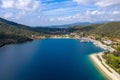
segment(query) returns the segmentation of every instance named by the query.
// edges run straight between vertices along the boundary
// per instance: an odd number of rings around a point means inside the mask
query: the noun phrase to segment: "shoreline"
[[[115,74],[113,74],[114,73],[109,71],[102,63],[97,57],[98,54],[100,54],[100,53],[92,54],[88,56],[89,56],[94,65],[95,64],[96,68],[98,68],[100,72],[107,78],[108,78],[108,80],[120,80],[120,78],[119,78]],[[102,52],[101,52],[102,53]]]
[[[27,42],[33,41],[33,39],[29,39],[31,40],[27,40],[18,42],[14,42],[4,43],[1,45],[0,44],[0,48],[1,48],[7,45],[16,44]]]
[[[110,76],[105,73],[96,62],[93,57],[96,57],[97,58],[95,54],[91,54],[90,56],[89,54],[90,59],[93,64],[97,69],[100,73],[102,73],[103,76],[109,80],[112,80]]]
[[[31,39],[26,41],[16,42],[4,43],[0,45],[0,49],[1,48],[7,45],[15,44],[27,42],[37,40],[46,39],[48,38],[42,38],[38,39]],[[68,38],[58,37],[50,37],[50,39],[62,39],[60,38],[67,39],[75,39],[77,38],[72,38],[66,37]]]
[[[99,41],[89,38],[82,38],[80,39],[85,39],[89,41],[90,42],[91,42],[98,47],[99,47],[105,50],[106,51],[107,50],[111,52],[114,52],[116,50],[110,46],[108,46],[104,44],[103,44]]]
[[[95,63],[96,68],[98,68],[101,73],[107,78],[109,79],[107,80],[120,80],[120,76],[116,71],[106,64],[104,58],[103,60],[102,56],[104,52],[103,50],[103,52],[95,53],[96,54],[91,54],[89,55],[90,59],[93,63],[94,65]],[[116,50],[114,49],[110,46],[105,45],[103,44],[99,41],[87,38],[92,42],[93,42],[93,44],[105,50],[106,51],[114,52]],[[99,56],[100,59],[98,59]],[[98,56],[98,57],[97,58],[97,56]]]
[[[102,61],[98,59],[98,57],[96,56],[102,57],[100,56],[104,53],[103,52],[99,52],[101,53],[91,54],[89,55],[90,59],[92,62],[96,67],[97,68],[98,68],[101,73],[109,80],[120,80],[120,75],[119,78],[117,78],[119,77],[111,73],[112,72],[107,69],[109,67],[105,68],[107,67],[102,63],[104,62],[105,64],[105,62],[103,59]],[[113,50],[116,50],[111,47],[103,44],[99,41],[88,38],[83,38],[86,39],[91,42],[95,45],[105,50],[105,51],[108,50],[111,52],[115,51]],[[27,42],[29,41],[24,41],[22,42],[16,42],[19,43]],[[5,44],[1,46],[0,47],[0,48],[6,45],[7,45],[9,44]],[[77,39],[75,38],[65,38],[68,39]],[[51,38],[55,38],[60,39],[58,37],[53,37]],[[9,43],[12,44],[17,44],[15,43]],[[44,39],[46,39],[45,37]],[[82,38],[81,37],[81,39],[82,39]],[[107,64],[107,66],[108,66],[108,65]],[[110,70],[111,70],[111,69],[110,68]]]

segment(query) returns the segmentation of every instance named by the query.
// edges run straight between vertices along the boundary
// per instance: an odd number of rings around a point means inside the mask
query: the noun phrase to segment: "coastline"
[[[104,64],[96,57],[99,56],[99,57],[104,53],[102,52],[98,53],[89,55],[90,59],[93,63],[94,65],[95,63],[95,65],[103,75],[107,78],[109,79],[107,80],[120,80],[120,77],[119,79],[120,75],[119,77],[109,71],[105,66],[106,65],[102,65]],[[115,50],[111,47],[103,44],[99,41],[88,38],[83,38],[86,39],[91,42],[93,42],[93,44],[94,44],[99,47],[100,47],[105,50],[110,50],[108,51],[112,52]],[[4,45],[9,45],[7,44],[5,44],[2,46],[0,47],[6,46]],[[53,38],[57,38],[60,39],[58,37],[51,37]],[[23,42],[27,42],[28,41],[23,41]],[[75,39],[77,38],[73,38],[71,39]],[[21,43],[21,42],[17,42],[17,43]],[[9,43],[12,44],[14,43]],[[104,60],[103,62],[105,63]],[[30,41],[31,41],[31,40],[30,39]],[[110,68],[110,70],[111,70],[111,69]]]
[[[118,73],[105,63],[105,61],[102,57],[102,56],[104,52],[101,52],[97,53],[89,55],[90,58],[93,63],[94,65],[95,63],[95,65],[103,75],[107,78],[109,79],[107,80],[120,80],[120,75]],[[99,47],[100,47],[106,51],[114,52],[116,50],[114,49],[110,46],[105,45],[103,44],[99,41],[87,38],[92,42],[93,42],[93,44]],[[99,58],[98,59],[98,57],[99,57]]]
[[[0,45],[0,49],[1,48],[7,45],[14,44],[22,43],[26,42],[33,41],[33,39],[29,39],[24,41],[14,42],[4,43]]]
[[[105,51],[115,52],[114,51],[116,50],[110,46],[108,46],[104,44],[103,45],[100,41],[94,40],[90,38],[80,38],[84,40],[85,39],[87,40],[85,41],[91,42],[95,45],[105,50],[103,52],[102,52],[94,54],[89,55],[90,59],[96,67],[97,68],[98,68],[101,73],[105,76],[107,80],[120,80],[120,75],[118,73],[105,63],[105,60],[103,60],[102,56],[104,52]],[[62,37],[51,37],[53,38],[57,38],[58,39]],[[99,60],[97,56],[99,56],[101,60]],[[71,38],[74,39],[78,39],[76,38]]]
[[[120,80],[120,78],[119,78],[105,67],[102,63],[97,57],[97,56],[99,53],[95,54],[92,54],[89,56],[91,60],[93,63],[94,65],[95,63],[95,65],[99,70],[102,74],[103,72],[103,75],[107,78],[109,79],[107,80]]]
[[[99,41],[89,38],[80,38],[83,39],[88,40],[88,41],[93,43],[95,45],[107,51],[114,52],[116,50],[114,49],[110,46],[105,45],[103,44]]]
[[[97,58],[95,54],[92,54],[88,56],[90,57],[90,59],[94,66],[99,70],[99,72],[101,72],[103,76],[109,80],[112,80],[110,76],[106,74],[100,67],[100,66],[97,64],[96,59]],[[96,58],[95,58],[96,57]]]

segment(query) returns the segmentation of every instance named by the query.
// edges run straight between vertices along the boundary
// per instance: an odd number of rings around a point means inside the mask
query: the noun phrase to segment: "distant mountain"
[[[50,28],[67,28],[77,26],[87,26],[93,24],[102,24],[110,22],[111,21],[103,21],[99,22],[79,22],[70,24],[58,25],[46,26],[34,26],[32,27],[37,27]]]
[[[92,24],[89,22],[79,22],[75,23],[69,25],[71,26],[86,26]]]
[[[53,35],[56,34],[65,34],[70,33],[68,28],[59,28],[47,27],[34,27],[36,28],[32,28],[32,30],[37,32],[40,33],[48,35],[52,35],[53,33]]]
[[[86,26],[92,24],[89,22],[79,22],[70,24],[59,25],[47,26],[34,26],[37,27],[42,27],[55,28],[66,28],[76,26],[81,26],[79,25],[83,26]]]

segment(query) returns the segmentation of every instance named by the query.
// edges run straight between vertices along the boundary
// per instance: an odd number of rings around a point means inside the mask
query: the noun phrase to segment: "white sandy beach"
[[[102,62],[99,60],[96,55],[98,55],[99,53],[98,54],[92,54],[92,55],[90,55],[91,60],[93,61],[96,66],[109,80],[120,80],[120,76],[114,73],[113,70],[112,71],[110,67],[108,67],[105,65],[103,66],[103,64],[105,64],[105,63],[102,64]],[[110,71],[107,68],[109,68],[110,69]],[[106,66],[105,68],[104,66]],[[107,68],[106,67],[107,67]],[[110,72],[111,71],[111,72]]]
[[[93,61],[97,68],[108,78],[108,80],[120,80],[120,74],[117,73],[114,69],[112,69],[110,66],[107,65],[105,62],[104,59],[102,58],[103,52],[97,53],[96,54],[92,54],[90,55],[91,60]],[[99,41],[88,38],[83,38],[89,40],[90,42],[93,42],[96,46],[103,48],[106,51],[106,50],[112,52],[116,50],[111,47],[111,46],[108,46],[103,44]],[[98,55],[102,61],[101,61],[97,58],[97,55]],[[110,69],[108,70],[108,69]],[[111,70],[109,71],[109,70]],[[107,67],[107,68],[106,68]]]

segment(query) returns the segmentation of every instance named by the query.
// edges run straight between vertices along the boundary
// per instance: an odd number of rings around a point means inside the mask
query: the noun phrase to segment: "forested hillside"
[[[78,33],[83,32],[87,35],[89,35],[93,34],[98,35],[102,37],[106,36],[114,38],[120,38],[120,22],[108,22],[110,23],[98,24],[93,24],[88,26],[80,27],[82,26],[78,27],[80,26],[74,27],[76,30],[77,31],[74,31]]]
[[[32,28],[24,25],[19,24],[9,21],[5,20],[0,18],[0,33],[8,34],[12,34],[22,36],[31,38],[32,33],[33,34],[37,34],[35,35],[40,34],[35,32],[31,30],[30,29]]]
[[[19,42],[25,41],[27,40],[31,40],[33,38],[33,34],[35,36],[43,36],[54,35],[69,34],[74,32],[80,34],[82,31],[86,37],[86,35],[92,35],[93,35],[93,34],[101,37],[108,36],[106,37],[116,38],[120,38],[120,22],[112,22],[100,24],[94,24],[87,26],[77,26],[65,28],[54,28],[38,27],[31,27],[23,25],[13,22],[0,18],[0,46],[4,44]]]
[[[12,43],[21,42],[28,41],[34,39],[36,37],[42,36],[46,36],[58,34],[58,35],[61,34],[65,34],[69,32],[67,28],[50,28],[36,27],[31,27],[23,25],[10,21],[0,18],[0,46],[4,46],[3,45]]]
[[[9,21],[8,21],[4,19],[0,18],[0,46],[2,46],[6,44],[15,43],[27,41],[32,40],[32,35],[35,34],[33,35],[38,35],[39,33],[32,31],[28,30],[30,29],[30,27],[19,24]]]

